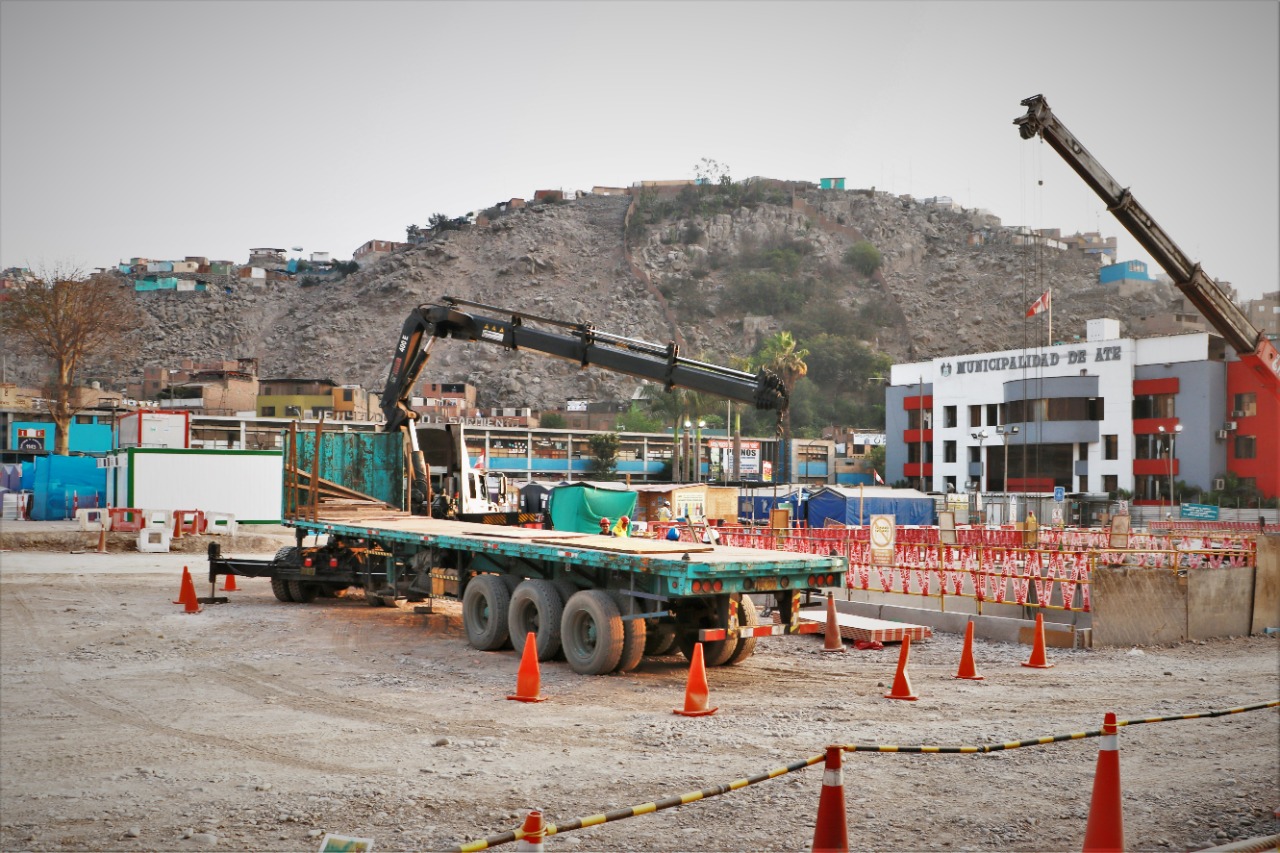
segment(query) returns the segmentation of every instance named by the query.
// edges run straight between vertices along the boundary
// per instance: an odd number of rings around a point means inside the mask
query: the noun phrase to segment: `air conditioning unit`
[[[1227,431],[1233,431],[1237,430],[1238,425],[1236,421],[1229,421],[1224,424],[1223,429]]]
[[[1241,410],[1234,410],[1230,413],[1232,418],[1242,418],[1246,416],[1245,411]]]
[[[1214,479],[1213,482],[1213,491],[1223,491],[1225,488],[1225,479]]]
[[[1219,440],[1225,440],[1228,436],[1228,431],[1224,429],[1221,429],[1216,432],[1216,438]]]

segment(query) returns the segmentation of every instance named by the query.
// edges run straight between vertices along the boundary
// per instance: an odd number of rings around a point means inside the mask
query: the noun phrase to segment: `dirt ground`
[[[689,667],[679,655],[646,660],[633,673],[584,678],[556,661],[541,664],[541,704],[510,702],[519,663],[513,651],[484,653],[466,646],[456,604],[438,604],[436,615],[367,606],[360,595],[303,605],[278,603],[265,580],[241,580],[230,601],[188,616],[177,604],[182,566],[191,566],[199,596],[210,593],[202,555],[0,551],[0,850],[318,850],[324,832],[374,838],[375,851],[438,850],[514,828],[533,806],[560,822],[726,783],[820,754],[827,744],[980,745],[1098,729],[1107,711],[1127,720],[1227,708],[1280,699],[1280,658],[1274,636],[1138,649],[1047,650],[1052,669],[1025,668],[1029,647],[976,642],[973,653],[982,681],[956,680],[963,638],[943,633],[911,646],[907,673],[919,702],[888,700],[900,647],[824,655],[820,636],[762,639],[755,656],[736,667],[708,670],[713,717],[679,718]],[[851,846],[858,850],[981,851],[1081,850],[1100,740],[1091,738],[980,755],[846,754],[844,777]],[[1133,850],[1194,850],[1280,832],[1280,733],[1275,708],[1212,718],[1126,726],[1120,734],[1125,839]],[[547,838],[547,850],[800,851],[810,846],[822,778],[821,764],[698,803]]]

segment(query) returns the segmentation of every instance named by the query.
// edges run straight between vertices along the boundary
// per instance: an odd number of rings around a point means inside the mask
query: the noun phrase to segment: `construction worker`
[[[661,522],[668,522],[672,520],[673,516],[671,505],[669,500],[663,500],[658,513],[658,520]]]
[[[616,537],[629,537],[630,521],[628,517],[624,515],[617,522],[612,529],[612,535]]]
[[[599,535],[608,536],[612,535],[610,520],[606,517],[601,517],[599,521]]]

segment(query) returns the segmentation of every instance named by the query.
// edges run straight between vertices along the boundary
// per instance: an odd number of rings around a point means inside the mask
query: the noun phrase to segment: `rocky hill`
[[[895,361],[1020,346],[1042,333],[1040,320],[1023,324],[1024,306],[1047,288],[1055,290],[1054,325],[1059,338],[1082,333],[1087,319],[1106,316],[1122,319],[1158,310],[1170,295],[1157,287],[1146,300],[1123,299],[1097,285],[1096,264],[1082,257],[1015,244],[1014,233],[979,212],[947,209],[878,192],[773,192],[726,211],[704,203],[648,205],[660,218],[626,227],[629,196],[595,196],[515,210],[486,225],[442,232],[428,243],[397,253],[340,281],[311,286],[238,284],[229,292],[149,292],[136,294],[147,320],[137,345],[120,354],[112,386],[141,378],[143,367],[193,359],[257,357],[262,377],[320,377],[380,390],[400,326],[411,307],[448,295],[561,320],[590,322],[601,330],[657,342],[679,340],[684,352],[724,363],[747,354],[762,337],[782,329],[795,331],[803,346],[817,336],[846,337]],[[475,344],[439,340],[423,377],[433,381],[474,383],[485,405],[555,407],[569,399],[622,399],[632,395],[636,381],[544,357]],[[876,246],[883,260],[878,272],[864,276],[845,262],[846,250],[864,238]]]

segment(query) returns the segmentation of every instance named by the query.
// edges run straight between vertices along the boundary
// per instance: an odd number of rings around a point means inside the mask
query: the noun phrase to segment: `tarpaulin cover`
[[[74,507],[100,507],[104,505],[106,490],[106,469],[97,468],[97,458],[51,455],[35,458],[33,463],[31,519],[36,520],[62,520],[74,517]]]
[[[807,520],[810,527],[819,528],[825,526],[828,519],[849,526],[868,525],[871,515],[893,515],[897,525],[936,525],[936,507],[934,499],[914,489],[896,489],[885,487],[854,489],[826,486],[811,494],[807,504]]]
[[[741,523],[767,523],[770,518],[770,511],[785,503],[790,505],[792,520],[803,519],[804,507],[809,498],[807,489],[791,487],[792,488],[762,489],[740,492],[738,499],[738,518]]]
[[[558,530],[597,534],[600,530],[599,518],[609,518],[611,526],[623,514],[633,519],[638,496],[635,492],[596,488],[589,485],[576,483],[559,486],[551,490],[548,506],[553,528]]]

